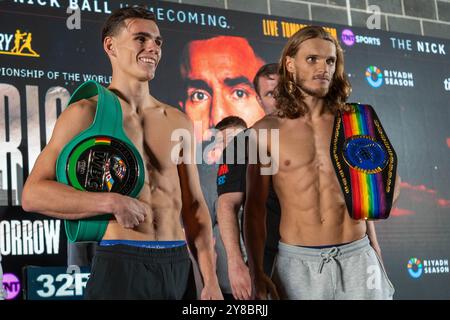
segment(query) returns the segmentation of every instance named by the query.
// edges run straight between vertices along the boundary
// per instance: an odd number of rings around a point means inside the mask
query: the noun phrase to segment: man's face
[[[155,22],[147,19],[125,19],[125,27],[121,28],[117,35],[112,37],[113,52],[110,55],[113,66],[113,70],[118,69],[122,74],[124,73],[143,81],[149,81],[154,78],[156,69],[161,57],[161,53],[162,39],[158,28]]]
[[[286,57],[286,65],[289,72],[295,74],[296,83],[297,83],[305,94],[315,97],[321,98],[325,97],[329,90],[335,72],[336,54],[336,46],[330,41],[317,38],[306,40],[300,45],[295,57]]]
[[[197,140],[201,141],[203,135],[209,127],[216,125],[219,121],[228,116],[233,115],[241,117],[250,126],[265,114],[258,102],[251,81],[263,62],[256,57],[253,50],[245,39],[236,37],[226,37],[222,36],[207,40],[194,41],[189,44],[187,64],[181,66],[182,75],[186,83],[186,100],[179,104],[193,121],[202,121],[202,133],[196,132]]]
[[[277,74],[273,74],[266,76],[262,76],[258,78],[259,92],[257,98],[258,101],[264,110],[265,114],[270,114],[275,111],[276,101],[273,94],[276,87],[278,83],[279,75]]]

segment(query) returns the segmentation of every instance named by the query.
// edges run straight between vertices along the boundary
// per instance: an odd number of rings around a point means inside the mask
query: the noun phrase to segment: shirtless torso
[[[339,184],[330,156],[330,145],[335,116],[328,111],[316,116],[307,115],[296,119],[288,119],[275,116],[267,116],[255,125],[256,133],[260,129],[279,130],[279,141],[258,140],[258,147],[270,153],[272,161],[276,161],[278,171],[271,176],[259,175],[262,165],[258,164],[249,165],[247,176],[249,183],[247,188],[248,200],[245,211],[246,231],[246,243],[250,257],[249,261],[256,292],[254,292],[257,298],[264,298],[269,291],[274,298],[278,297],[277,290],[272,282],[262,271],[262,250],[266,232],[259,232],[267,228],[264,224],[265,219],[262,215],[264,208],[258,199],[266,199],[271,178],[281,206],[281,218],[279,230],[281,243],[294,246],[320,247],[325,246],[338,246],[362,239],[367,235],[373,249],[381,256],[373,221],[359,220],[352,219],[348,213],[343,193]],[[394,193],[394,202],[399,196],[399,177],[397,176],[396,187]],[[272,143],[279,143],[279,154],[274,157]]]
[[[51,139],[39,156],[26,182],[22,198],[22,206],[27,211],[37,212],[60,219],[81,219],[109,213],[114,216],[109,223],[103,240],[173,241],[178,240],[186,240],[193,257],[197,259],[204,284],[201,295],[203,299],[216,299],[221,297],[214,266],[211,220],[201,191],[197,169],[194,160],[194,136],[192,122],[181,111],[157,101],[150,93],[148,82],[153,79],[161,54],[162,39],[155,21],[145,9],[123,9],[114,14],[119,15],[126,11],[130,14],[137,14],[137,18],[123,18],[122,25],[109,20],[109,33],[104,36],[104,48],[112,63],[113,75],[110,88],[119,98],[122,110],[124,131],[140,153],[144,161],[145,185],[136,199],[115,193],[82,192],[63,184],[56,182],[55,166],[57,158],[64,146],[78,134],[89,127],[94,119],[97,103],[95,98],[81,100],[68,106],[58,119]],[[180,141],[171,141],[172,134],[177,128],[189,133],[181,148]],[[177,156],[185,161],[178,161]]]
[[[264,202],[267,196],[271,178],[281,206],[280,237],[283,244],[297,246],[336,246],[362,239],[367,233],[371,246],[375,251],[380,252],[373,223],[362,220],[354,220],[348,214],[345,202],[330,156],[330,146],[334,121],[334,107],[338,107],[348,96],[349,92],[344,80],[342,51],[336,41],[322,29],[318,27],[310,27],[300,31],[290,38],[282,54],[280,72],[277,101],[278,114],[267,116],[254,125],[256,136],[252,140],[258,147],[259,151],[265,150],[269,152],[272,163],[264,166],[262,162],[248,165],[247,175],[247,200],[245,210],[245,238],[254,286],[254,295],[258,298],[266,298],[269,291],[275,297],[277,297],[276,287],[262,271],[263,246],[266,234]],[[279,140],[272,141],[257,133],[261,130],[279,130]],[[260,169],[270,167],[278,169],[270,175],[263,175]],[[327,95],[331,90],[335,99],[331,103]],[[331,89],[333,82],[339,83]]]
[[[263,164],[249,164],[247,175],[248,182],[247,189],[248,199],[245,210],[245,239],[249,254],[249,262],[255,287],[255,298],[265,298],[269,291],[274,298],[278,297],[277,290],[272,282],[264,273],[262,269],[263,245],[265,240],[266,230],[263,203],[258,199],[266,199],[271,179],[280,202],[281,209],[280,232],[280,242],[292,246],[334,246],[362,239],[367,233],[373,241],[373,247],[378,250],[373,223],[352,219],[348,213],[343,195],[332,164],[329,151],[334,121],[334,115],[328,112],[315,116],[308,115],[295,119],[282,118],[275,116],[267,116],[254,126],[255,133],[262,129],[279,130],[279,141],[257,139],[259,149],[267,150],[276,163],[273,167],[279,169],[272,176],[260,174]],[[278,143],[278,156],[274,152],[273,143]]]
[[[180,221],[180,215],[182,204],[180,183],[178,175],[177,165],[172,161],[171,156],[172,149],[176,147],[177,141],[171,141],[171,135],[174,130],[180,128],[188,128],[188,121],[185,115],[176,109],[154,100],[154,104],[143,108],[140,112],[132,111],[129,105],[124,100],[120,100],[122,107],[124,119],[124,129],[127,135],[143,157],[145,169],[145,183],[138,199],[148,205],[145,220],[134,229],[123,229],[116,220],[110,221],[104,239],[158,240],[180,240],[185,238]]]
[[[172,131],[178,128],[189,129],[189,121],[183,113],[152,98],[151,104],[134,111],[126,101],[119,99],[122,107],[123,119],[123,126],[126,134],[143,157],[145,169],[145,184],[137,198],[138,202],[130,200],[129,206],[133,204],[139,206],[141,211],[145,211],[145,219],[127,228],[120,225],[120,219],[110,221],[103,239],[152,240],[184,240],[185,236],[180,221],[182,203],[181,186],[177,164],[171,160],[171,152],[178,142],[170,140]],[[42,174],[41,167],[49,174],[48,178],[54,178],[54,164],[61,149],[77,134],[90,126],[94,118],[96,110],[96,98],[86,100],[82,100],[71,105],[58,121],[52,139],[44,150],[36,164],[34,171]],[[71,218],[71,212],[56,213],[57,218]],[[96,212],[86,212],[76,217],[81,218],[96,215]],[[36,179],[40,179],[35,174],[31,174],[28,183],[32,183]],[[53,204],[57,205],[60,201],[56,200]],[[63,202],[70,202],[66,197]]]
[[[288,244],[297,245],[314,246],[336,244],[350,242],[362,238],[366,232],[366,226],[365,221],[351,219],[347,212],[345,201],[330,158],[330,142],[334,119],[334,115],[327,113],[317,118],[306,117],[295,119],[283,119],[271,117],[264,121],[270,129],[280,129],[278,173],[272,177],[275,190],[280,200],[282,212],[280,227],[281,241]]]

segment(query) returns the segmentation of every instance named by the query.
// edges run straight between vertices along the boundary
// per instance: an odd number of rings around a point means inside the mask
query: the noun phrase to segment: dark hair
[[[224,130],[231,127],[240,127],[247,128],[247,125],[245,121],[241,118],[237,116],[228,116],[223,119],[215,125],[215,129],[220,130]]]
[[[134,7],[127,7],[116,10],[111,14],[105,22],[103,26],[102,33],[102,43],[107,36],[111,36],[117,34],[117,31],[124,26],[124,20],[131,18],[137,18],[150,20],[156,23],[156,19],[154,13],[143,7],[136,6]]]
[[[269,78],[270,75],[273,75],[278,74],[278,64],[276,63],[269,63],[271,64],[266,64],[261,67],[256,74],[253,80],[254,89],[255,89],[257,95],[259,96],[259,79],[260,77],[264,77]]]
[[[287,70],[286,61],[286,57],[294,57],[298,51],[300,46],[304,41],[317,38],[329,41],[335,45],[337,58],[335,72],[332,79],[331,86],[327,94],[324,98],[325,102],[325,107],[334,113],[338,110],[347,109],[345,102],[351,92],[351,86],[344,71],[344,60],[343,51],[339,43],[333,36],[320,26],[308,26],[296,32],[288,41],[283,50],[279,64],[279,81],[275,91],[276,107],[279,111],[279,116],[293,119],[303,116],[309,111],[303,99],[303,95],[300,88],[295,82],[291,73]]]

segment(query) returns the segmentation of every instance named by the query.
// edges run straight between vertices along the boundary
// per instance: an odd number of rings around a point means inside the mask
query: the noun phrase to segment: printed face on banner
[[[156,23],[150,20],[144,19],[125,19],[125,27],[122,27],[118,34],[112,37],[111,48],[106,44],[109,50],[109,54],[114,72],[128,75],[141,81],[148,81],[154,78],[157,66],[161,58],[162,37]]]
[[[265,63],[255,53],[253,49],[245,38],[230,36],[219,36],[205,40],[196,40],[187,44],[183,53],[181,68],[181,73],[185,89],[183,101],[179,101],[179,105],[193,121],[202,121],[202,132],[196,132],[197,141],[201,141],[204,133],[211,127],[215,125],[224,118],[232,115],[241,117],[250,126],[264,116],[264,111],[256,99],[256,94],[252,84],[253,79],[257,71]]]
[[[336,64],[336,46],[330,41],[316,38],[307,40],[301,43],[295,57],[287,57],[286,65],[289,71],[295,75],[296,82],[305,93],[311,96],[321,98],[325,97],[330,87],[335,72]]]

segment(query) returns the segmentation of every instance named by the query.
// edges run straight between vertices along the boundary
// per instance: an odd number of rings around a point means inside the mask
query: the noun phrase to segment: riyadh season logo
[[[380,69],[375,66],[369,66],[366,70],[365,75],[368,82],[372,87],[376,88],[380,87],[383,83],[383,75]]]
[[[425,259],[421,260],[415,257],[409,259],[407,265],[407,269],[409,274],[412,278],[417,279],[424,275],[429,275],[446,274],[450,273],[449,268],[448,259],[439,258],[435,259]]]
[[[423,266],[421,260],[416,258],[411,258],[408,262],[407,267],[409,275],[413,278],[418,278],[422,275],[423,271]]]
[[[374,88],[380,88],[383,84],[389,86],[410,87],[414,87],[414,76],[412,72],[407,72],[399,70],[392,70],[386,69],[382,70],[381,68],[372,65],[367,67],[365,72],[365,76],[368,83]]]

